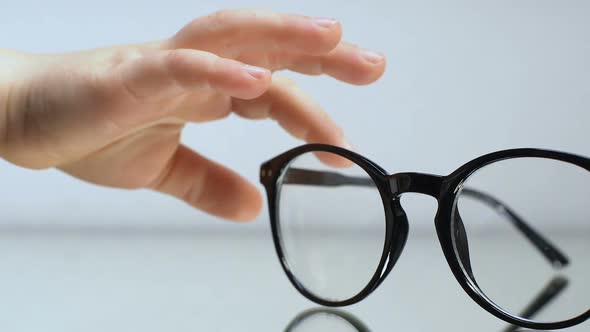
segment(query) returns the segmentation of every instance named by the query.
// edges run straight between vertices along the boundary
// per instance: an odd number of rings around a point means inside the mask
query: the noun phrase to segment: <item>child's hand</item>
[[[346,145],[342,132],[318,106],[287,80],[271,77],[271,71],[287,69],[311,75],[326,74],[353,84],[367,84],[382,76],[386,61],[381,55],[341,42],[341,27],[336,20],[242,10],[219,12],[193,21],[168,40],[139,45],[122,46],[60,55],[31,55],[5,51],[0,53],[0,156],[20,166],[31,168],[57,167],[78,178],[101,185],[123,188],[149,188],[173,195],[208,213],[235,220],[253,220],[261,208],[261,196],[255,187],[230,169],[204,158],[179,142],[181,131],[187,122],[202,122],[222,119],[232,112],[250,119],[272,118],[293,135],[306,141]]]

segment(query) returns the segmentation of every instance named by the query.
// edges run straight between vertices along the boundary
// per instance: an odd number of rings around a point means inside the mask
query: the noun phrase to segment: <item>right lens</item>
[[[296,157],[284,170],[278,182],[277,224],[281,247],[289,269],[302,287],[315,296],[326,301],[339,302],[351,299],[365,288],[377,271],[384,249],[386,222],[383,203],[380,193],[371,178],[362,168],[351,161],[342,162],[344,157],[328,152],[309,152]]]
[[[581,315],[589,309],[590,289],[590,255],[590,171],[576,165],[556,160],[530,157],[501,160],[482,167],[467,178],[459,189],[452,217],[453,239],[456,253],[466,271],[472,275],[472,279],[490,300],[509,313],[518,317],[544,323],[565,321]]]

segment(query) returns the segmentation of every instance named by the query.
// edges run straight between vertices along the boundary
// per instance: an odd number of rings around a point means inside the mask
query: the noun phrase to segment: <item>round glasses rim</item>
[[[524,318],[503,308],[486,295],[484,291],[473,281],[468,272],[461,261],[457,248],[454,232],[453,215],[457,200],[463,184],[467,179],[479,170],[492,164],[508,160],[529,158],[551,160],[566,163],[580,168],[589,172],[590,159],[580,156],[558,151],[533,149],[513,149],[500,151],[488,154],[472,160],[462,166],[451,174],[445,177],[445,179],[454,179],[454,185],[449,186],[449,190],[445,193],[441,192],[441,202],[443,196],[447,196],[449,201],[451,202],[449,211],[446,216],[453,255],[453,259],[461,274],[464,284],[459,279],[458,281],[467,293],[475,300],[474,296],[489,305],[489,309],[480,304],[484,309],[509,323],[517,325],[525,328],[542,329],[561,329],[575,326],[585,321],[590,318],[590,308],[574,317],[557,321],[551,321],[545,322]],[[538,152],[546,152],[550,154],[549,156],[541,156]],[[488,158],[503,153],[508,154],[495,158]],[[439,212],[444,204],[439,201]],[[518,151],[522,151],[522,153],[509,154]],[[480,163],[475,163],[479,160],[483,161]]]
[[[390,232],[390,224],[388,216],[388,208],[386,204],[386,193],[379,184],[379,180],[373,172],[374,170],[383,171],[371,163],[365,164],[365,158],[350,151],[329,145],[324,148],[320,147],[315,149],[303,150],[287,159],[285,159],[279,173],[274,181],[275,189],[275,219],[272,223],[273,232],[276,232],[276,249],[279,254],[280,263],[292,284],[302,295],[316,303],[330,307],[347,306],[361,301],[371,294],[378,284],[385,267],[391,244],[391,239],[388,235]],[[376,267],[375,271],[366,285],[361,288],[355,295],[339,301],[329,300],[324,298],[307,288],[303,284],[297,277],[290,264],[284,249],[283,238],[280,231],[280,189],[281,185],[280,181],[291,163],[299,157],[305,154],[314,152],[324,152],[333,153],[349,160],[362,169],[374,182],[379,192],[383,206],[385,228],[383,246],[381,257]],[[353,153],[349,156],[339,152],[348,152]]]

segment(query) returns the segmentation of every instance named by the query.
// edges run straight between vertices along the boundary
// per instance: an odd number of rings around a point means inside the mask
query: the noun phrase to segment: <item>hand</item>
[[[279,14],[268,12],[239,10],[220,12],[194,20],[168,40],[58,55],[34,55],[5,51],[0,54],[0,156],[15,164],[34,169],[56,167],[76,177],[96,184],[121,188],[148,188],[172,195],[199,209],[228,219],[249,220],[257,216],[262,206],[261,197],[256,187],[231,170],[207,159],[180,143],[181,130],[189,122],[206,122],[225,118],[232,112],[249,119],[272,118],[295,137],[311,142],[346,145],[343,133],[320,107],[288,80],[270,76],[273,71],[287,69],[310,75],[326,74],[353,84],[367,84],[381,77],[385,67],[383,55],[341,42],[341,26],[332,19]]]

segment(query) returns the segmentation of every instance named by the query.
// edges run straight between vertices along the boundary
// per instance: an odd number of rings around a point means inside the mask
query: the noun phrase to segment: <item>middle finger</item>
[[[336,48],[327,54],[317,55],[313,55],[289,52],[284,51],[267,54],[245,54],[239,57],[238,60],[253,65],[267,68],[271,70],[278,70],[285,69],[309,75],[317,75],[326,74],[342,81],[353,84],[362,85],[372,83],[383,75],[386,65],[386,60],[384,55],[380,52],[364,49],[348,43],[341,42]]]

